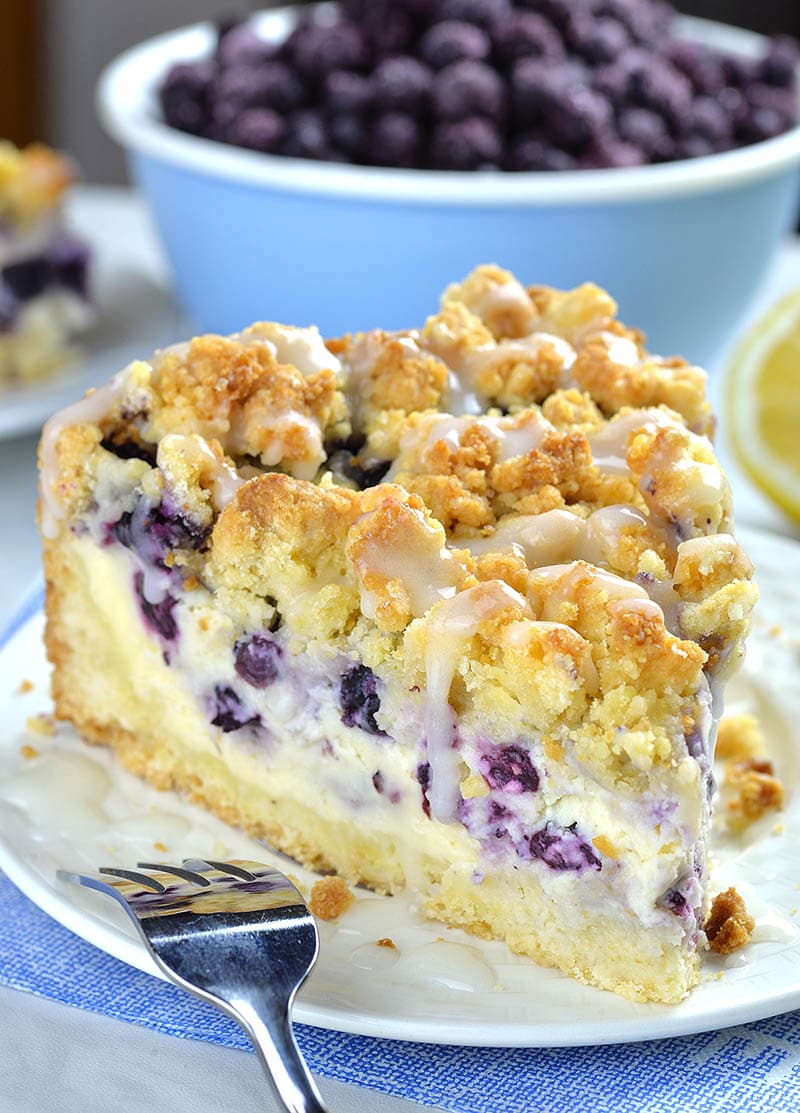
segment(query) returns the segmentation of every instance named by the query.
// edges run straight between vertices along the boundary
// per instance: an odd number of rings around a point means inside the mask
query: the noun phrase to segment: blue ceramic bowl
[[[603,285],[619,300],[622,319],[647,331],[652,349],[710,364],[737,327],[780,241],[796,217],[800,192],[800,126],[773,140],[710,157],[640,168],[556,173],[459,173],[366,168],[273,157],[180,133],[160,121],[155,90],[171,62],[209,54],[214,37],[210,25],[199,25],[155,38],[126,52],[107,68],[99,86],[99,111],[106,128],[127,149],[134,177],[149,202],[172,269],[179,300],[200,330],[232,332],[258,318],[317,325],[326,336],[376,326],[391,328],[422,324],[446,285],[482,262],[496,262],[514,271],[524,282],[568,287],[590,279]],[[751,54],[763,43],[756,35],[700,21],[686,20],[687,36]],[[290,8],[260,16],[265,35],[281,34],[293,18]]]

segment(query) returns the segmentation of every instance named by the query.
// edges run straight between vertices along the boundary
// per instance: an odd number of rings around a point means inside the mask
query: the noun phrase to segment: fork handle
[[[287,1011],[268,993],[256,996],[250,991],[249,1000],[235,1002],[237,1017],[246,1029],[279,1098],[289,1113],[329,1113],[313,1080],[296,1043]]]

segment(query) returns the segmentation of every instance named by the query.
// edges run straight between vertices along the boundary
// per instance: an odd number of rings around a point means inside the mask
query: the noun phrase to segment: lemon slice
[[[734,354],[725,382],[725,408],[733,449],[742,468],[753,481],[796,521],[800,522],[800,288],[787,296],[753,327]]]

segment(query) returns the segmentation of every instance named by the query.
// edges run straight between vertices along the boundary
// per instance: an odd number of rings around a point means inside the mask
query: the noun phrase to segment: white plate
[[[0,388],[0,439],[36,430],[52,413],[80,397],[90,387],[99,385],[133,359],[148,356],[153,350],[183,338],[192,330],[175,307],[144,205],[131,190],[103,187],[77,187],[68,205],[68,225],[90,245],[93,252],[92,293],[97,309],[97,323],[79,341],[83,354],[74,365],[41,382],[24,387]]]
[[[757,920],[754,941],[727,961],[708,956],[702,983],[678,1006],[634,1004],[513,956],[499,942],[487,942],[418,918],[405,899],[379,897],[359,890],[357,904],[335,924],[322,924],[321,958],[295,1007],[297,1021],[366,1035],[455,1044],[499,1046],[566,1046],[654,1039],[715,1029],[769,1016],[800,1006],[800,932],[794,915],[800,902],[800,800],[796,791],[800,756],[800,545],[764,534],[742,531],[742,540],[757,564],[762,596],[745,670],[729,689],[729,709],[754,709],[766,729],[772,755],[788,791],[785,812],[759,821],[743,840],[715,844],[714,890],[736,884]],[[47,668],[41,644],[42,619],[40,614],[21,627],[0,655],[0,867],[44,910],[85,939],[135,967],[156,973],[121,909],[102,896],[56,882],[56,868],[92,869],[101,864],[127,865],[159,855],[165,860],[194,855],[252,857],[281,863],[281,858],[172,794],[159,793],[116,767],[107,751],[84,746],[69,727],[60,727],[52,738],[25,734],[26,717],[48,709]],[[283,860],[282,865],[307,889],[314,875]],[[42,756],[26,761],[19,753],[22,743],[34,744]],[[21,680],[33,680],[33,692],[18,693]],[[395,949],[375,945],[385,936],[394,939]]]

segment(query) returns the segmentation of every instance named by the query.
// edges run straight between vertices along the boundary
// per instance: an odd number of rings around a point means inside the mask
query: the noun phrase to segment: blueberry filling
[[[689,918],[693,914],[690,906],[684,894],[677,888],[673,888],[666,892],[662,898],[657,902],[659,906],[667,909],[680,918]]]
[[[479,758],[479,770],[489,787],[513,795],[537,791],[539,787],[539,776],[531,761],[529,754],[521,746],[515,745],[494,746]]]
[[[378,770],[372,775],[372,784],[378,794],[384,793],[384,781],[383,774]]]
[[[133,583],[136,596],[146,627],[167,642],[174,641],[178,635],[178,628],[176,619],[173,613],[177,600],[173,595],[167,593],[159,603],[151,603],[144,595],[144,574],[140,571],[135,573]]]
[[[431,778],[430,764],[426,762],[418,765],[416,771],[416,778],[421,787],[422,809],[425,815],[431,819],[431,810],[428,793],[430,788]]]
[[[544,827],[530,836],[529,845],[532,856],[541,860],[550,868],[556,871],[572,871],[581,872],[586,869],[600,870],[602,866],[599,858],[592,848],[577,834],[575,822],[563,829],[549,820]]]
[[[101,443],[104,449],[120,459],[141,459],[152,466],[156,465],[156,453],[154,447],[149,445],[140,445],[131,440],[122,441],[118,443],[106,439]]]
[[[365,439],[362,435],[354,434],[345,441],[337,442],[327,447],[329,469],[335,474],[352,481],[361,491],[374,486],[383,479],[391,466],[391,461],[362,455]]]
[[[150,504],[146,498],[140,498],[133,511],[123,513],[118,521],[107,527],[108,535],[125,547],[137,553],[145,563],[164,568],[166,554],[176,548],[200,549],[205,544],[210,531],[192,520],[178,509],[165,497],[160,504]]]
[[[272,684],[278,677],[282,655],[282,649],[277,643],[263,634],[254,634],[247,638],[241,639],[234,645],[235,670],[240,677],[253,687],[263,689]]]
[[[83,244],[67,235],[63,235],[46,254],[8,264],[0,272],[0,280],[7,291],[16,302],[24,303],[40,295],[48,288],[55,287],[70,291],[85,300],[87,296],[88,251]]]
[[[340,681],[339,694],[341,710],[341,720],[346,726],[358,727],[368,733],[385,737],[387,733],[378,726],[375,717],[380,708],[380,698],[377,691],[378,679],[374,672],[367,666],[359,664],[343,674]]]
[[[223,685],[217,685],[214,690],[212,704],[213,716],[210,722],[226,733],[238,730],[246,726],[258,726],[261,722],[260,716],[249,711],[236,693],[231,687]]]

